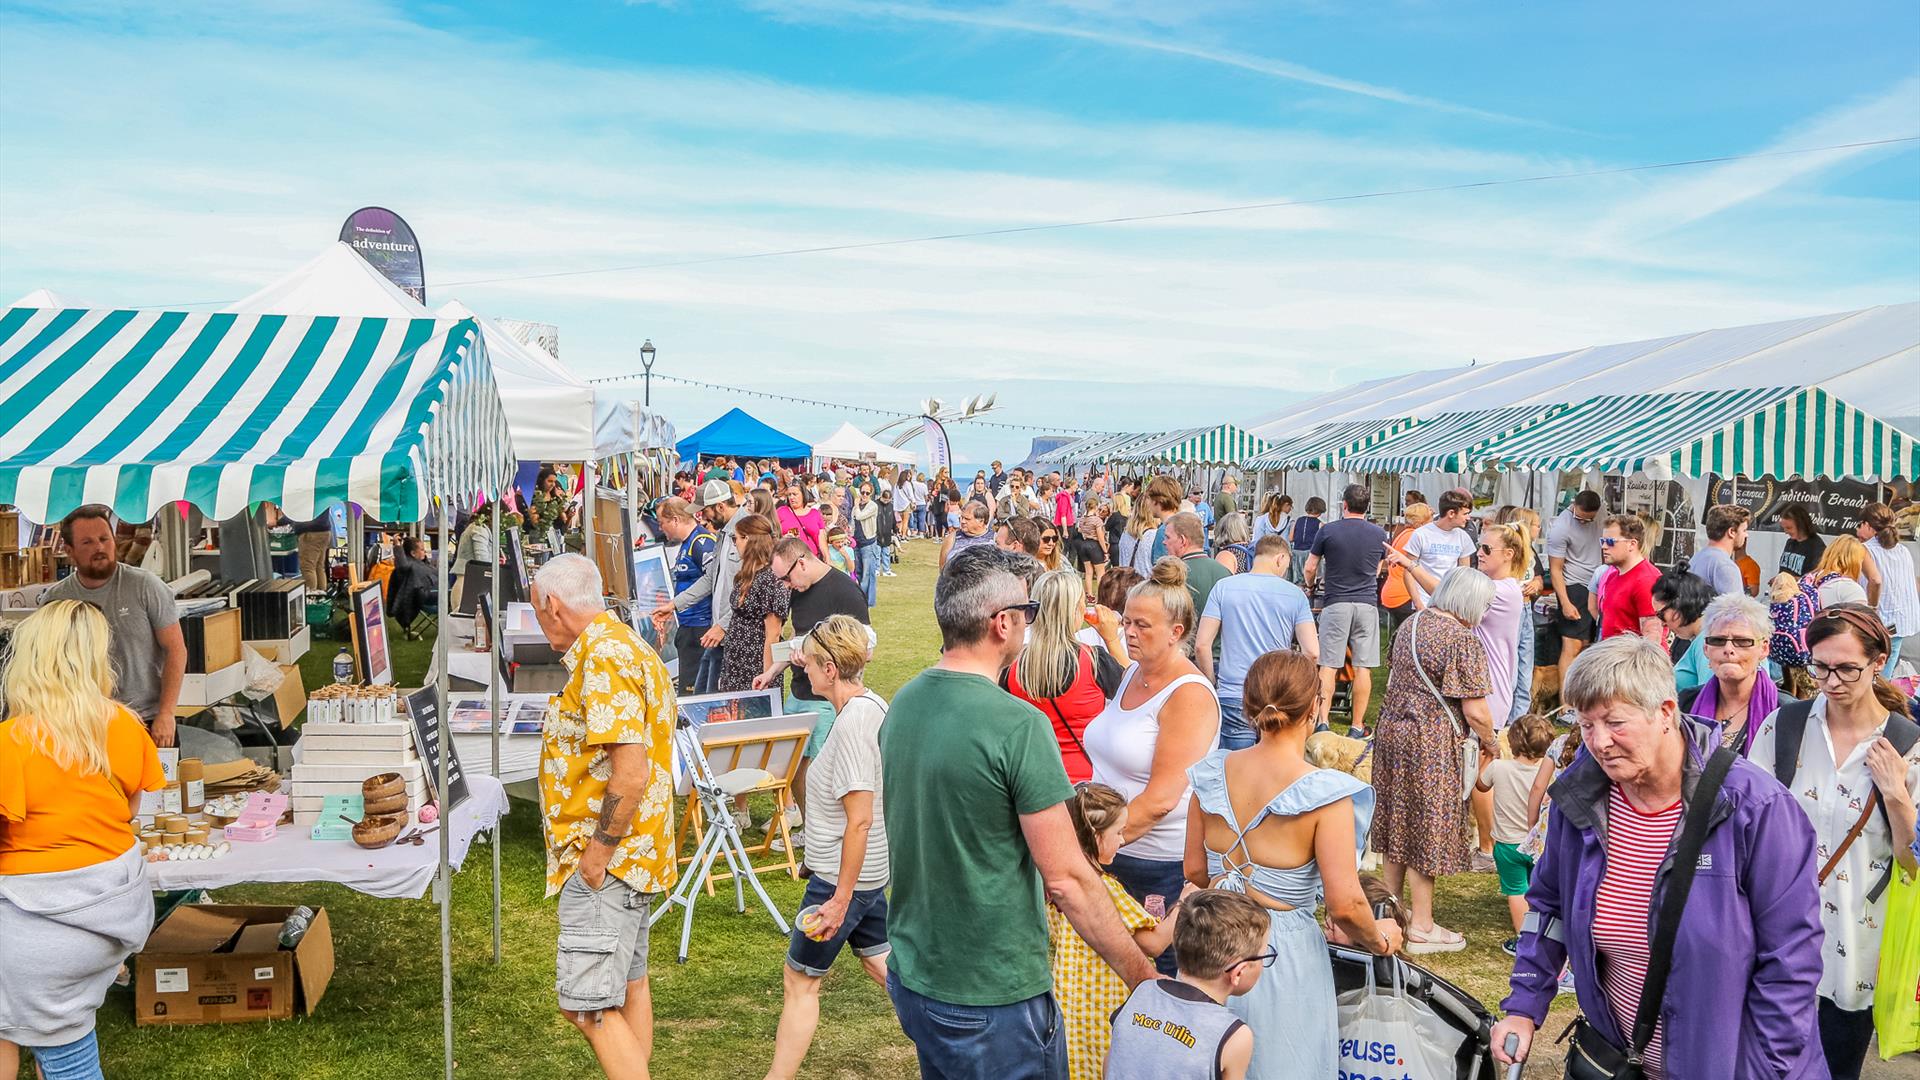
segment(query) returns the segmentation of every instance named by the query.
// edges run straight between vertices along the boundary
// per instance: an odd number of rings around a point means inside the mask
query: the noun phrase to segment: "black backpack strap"
[[[1779,707],[1776,714],[1774,775],[1782,785],[1791,788],[1797,771],[1801,746],[1813,704],[1812,700],[1790,702]]]
[[[1920,739],[1920,724],[1897,714],[1889,714],[1884,735],[1902,757],[1906,755]],[[1890,885],[1896,859],[1889,862],[1867,897],[1869,903],[1877,902]],[[1891,834],[1892,824],[1884,799],[1879,801],[1880,816]],[[1897,853],[1903,846],[1900,837],[1893,837],[1893,848]]]
[[[1691,803],[1686,807],[1650,949],[1648,970],[1634,1024],[1628,1059],[1637,1064],[1655,1032],[1671,967],[1678,926],[1694,880],[1700,854],[1720,789],[1738,755],[1723,746],[1711,754],[1697,783]]]

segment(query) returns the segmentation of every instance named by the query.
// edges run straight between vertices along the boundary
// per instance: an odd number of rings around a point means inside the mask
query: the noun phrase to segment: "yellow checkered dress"
[[[1127,1001],[1128,991],[1123,981],[1080,936],[1056,907],[1048,906],[1051,941],[1053,991],[1064,1017],[1071,1080],[1101,1080],[1111,1036],[1112,1013]],[[1159,923],[1113,876],[1102,873],[1102,879],[1123,923],[1130,932],[1154,928]]]

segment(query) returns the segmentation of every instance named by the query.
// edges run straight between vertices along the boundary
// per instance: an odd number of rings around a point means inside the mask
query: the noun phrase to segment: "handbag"
[[[1616,1047],[1581,1016],[1575,1018],[1559,1038],[1573,1037],[1566,1058],[1566,1080],[1641,1080],[1646,1075],[1642,1057],[1657,1028],[1671,964],[1678,925],[1692,885],[1710,819],[1721,785],[1738,755],[1722,746],[1709,757],[1682,823],[1681,834],[1670,864],[1670,879],[1662,898],[1649,954],[1649,964],[1627,1051]]]
[[[1465,801],[1470,797],[1478,779],[1480,760],[1480,743],[1467,727],[1463,717],[1458,715],[1450,702],[1437,688],[1420,662],[1418,646],[1418,628],[1426,609],[1414,615],[1411,621],[1410,644],[1414,668],[1427,688],[1441,704],[1453,725],[1456,735],[1460,739],[1458,750],[1461,789],[1460,800]]]

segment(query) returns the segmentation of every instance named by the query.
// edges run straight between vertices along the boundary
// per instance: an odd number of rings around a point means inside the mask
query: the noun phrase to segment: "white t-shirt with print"
[[[1404,552],[1436,577],[1443,577],[1473,551],[1473,539],[1465,528],[1446,530],[1431,522],[1413,531]],[[1406,586],[1422,607],[1429,601],[1429,595],[1419,584],[1412,574],[1406,574]]]

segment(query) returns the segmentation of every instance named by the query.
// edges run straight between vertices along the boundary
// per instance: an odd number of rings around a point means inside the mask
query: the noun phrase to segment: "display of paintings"
[[[366,582],[353,592],[351,609],[353,642],[357,654],[358,672],[364,683],[390,685],[394,682],[392,664],[388,644],[383,594],[378,582]]]
[[[546,701],[542,698],[517,701],[510,714],[510,727],[507,733],[514,734],[539,734],[543,732],[547,708]]]
[[[462,697],[453,699],[448,728],[454,733],[486,733],[492,721],[492,712],[489,700],[484,697]]]
[[[678,702],[680,716],[696,728],[709,724],[743,720],[767,719],[780,714],[780,692],[774,689],[763,690],[703,695],[681,698]]]
[[[634,599],[641,611],[650,611],[674,595],[672,570],[673,556],[667,545],[651,545],[634,550],[633,563]]]
[[[538,735],[543,732],[547,706],[548,694],[512,695],[502,698],[498,729],[502,735]],[[452,732],[465,734],[487,734],[493,715],[490,698],[484,694],[473,694],[453,698],[449,727]]]

